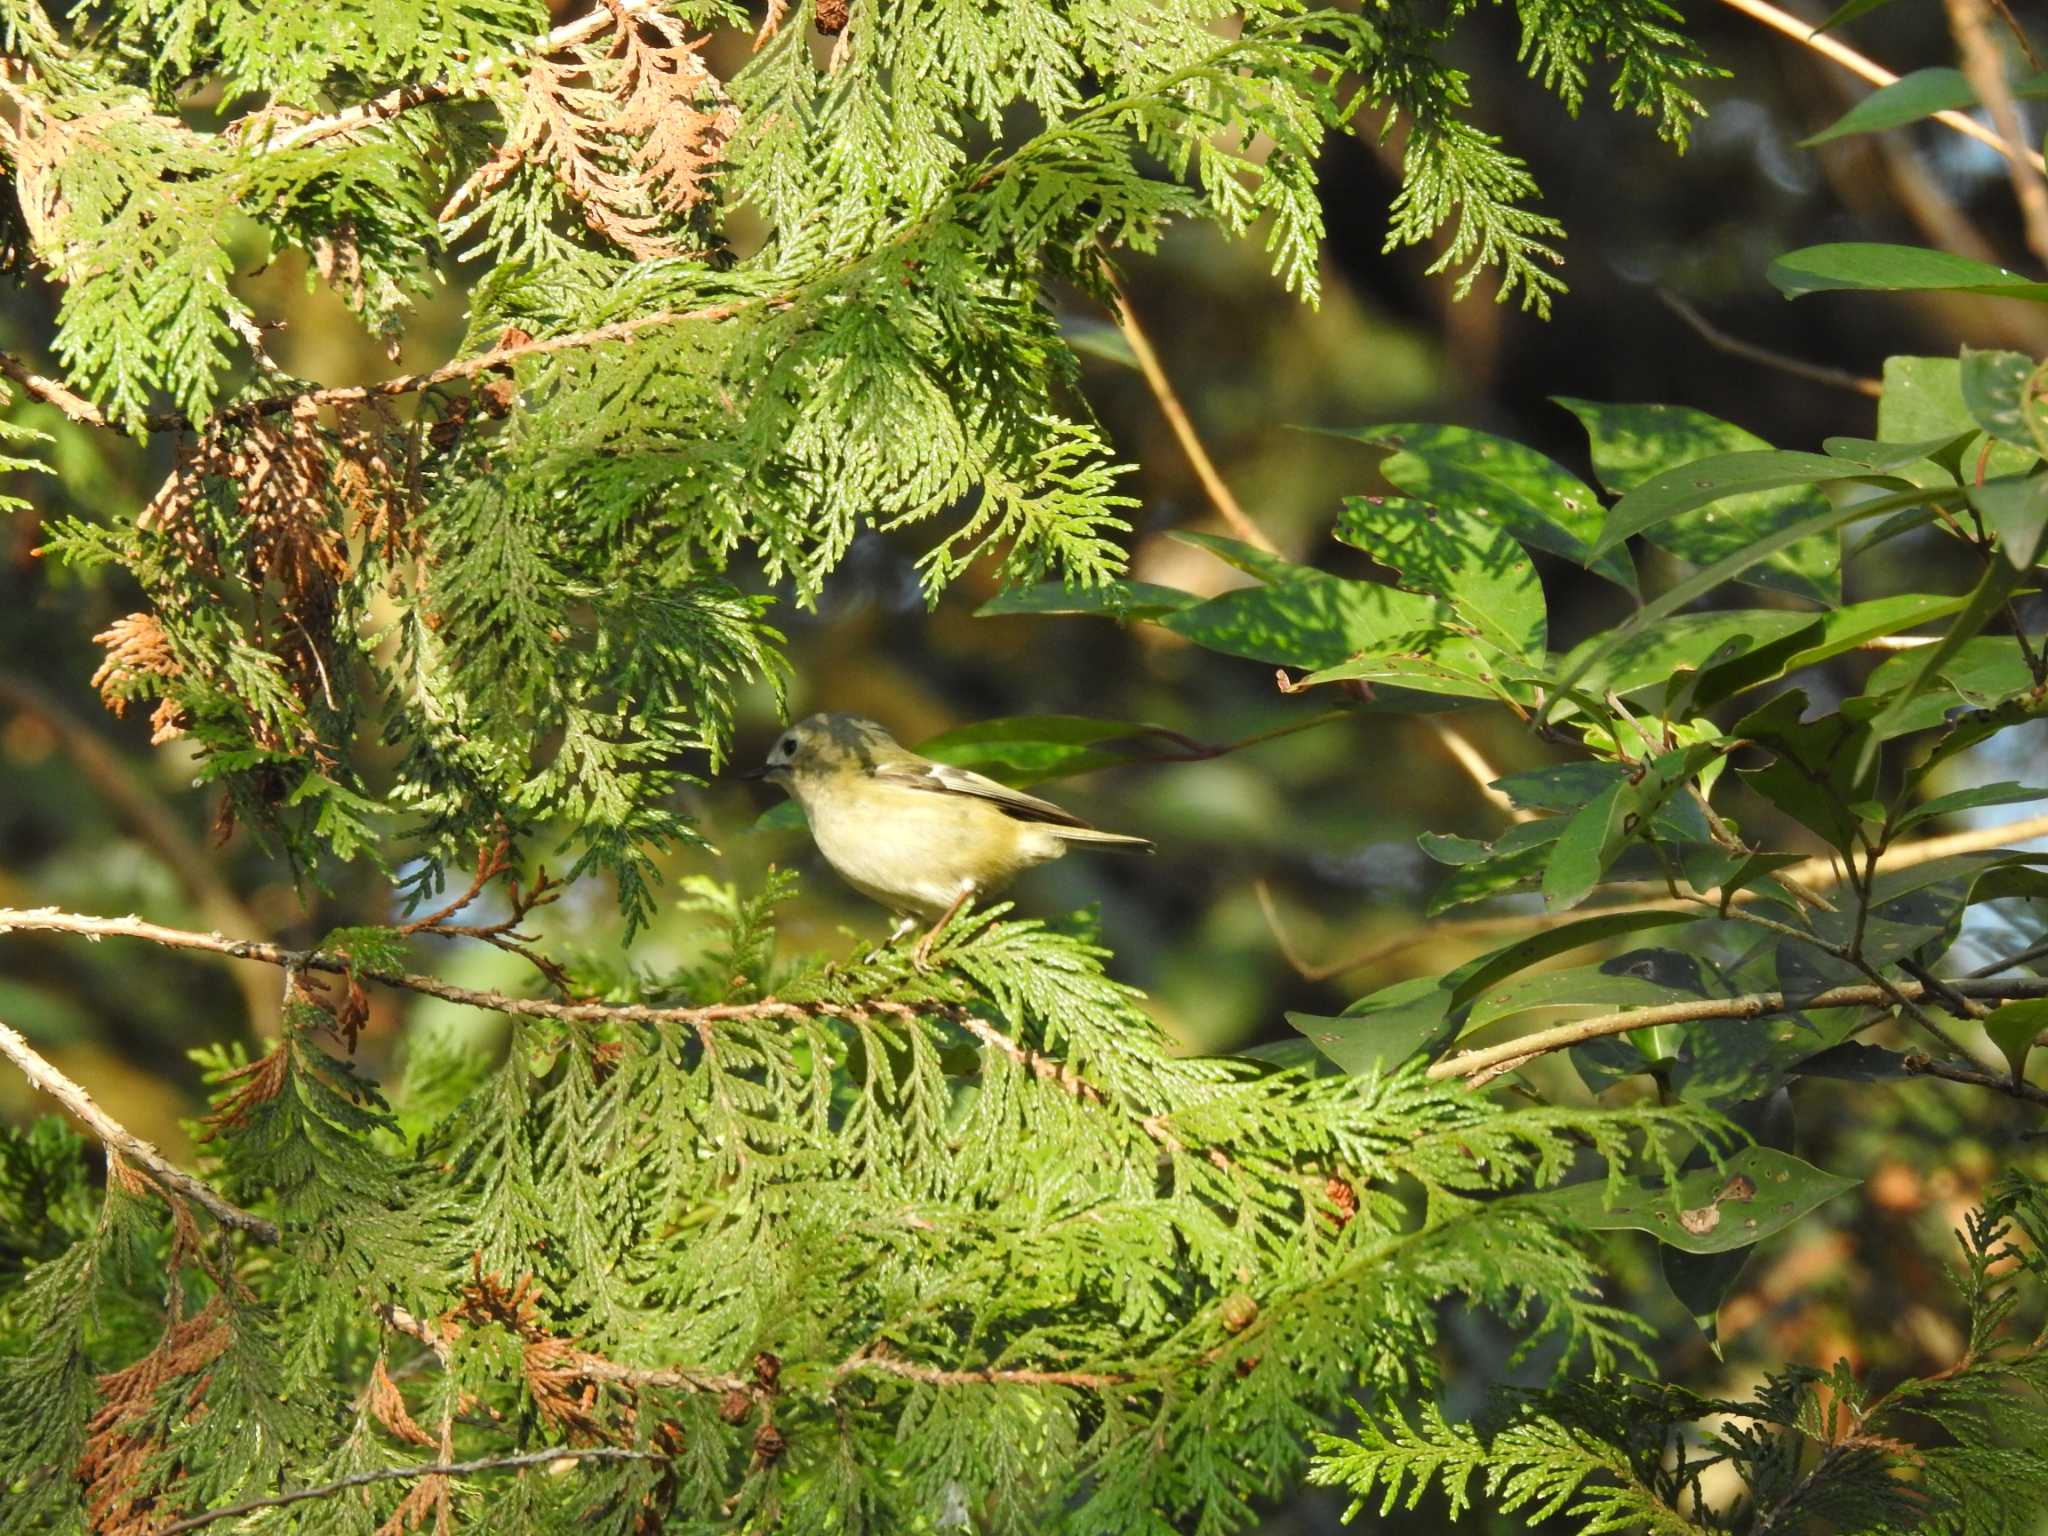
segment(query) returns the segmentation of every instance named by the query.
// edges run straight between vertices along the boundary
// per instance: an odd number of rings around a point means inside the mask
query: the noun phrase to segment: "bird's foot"
[[[928,974],[935,968],[930,961],[930,953],[934,943],[975,892],[970,884],[961,891],[951,904],[932,925],[922,937],[913,954],[913,965],[920,974]]]

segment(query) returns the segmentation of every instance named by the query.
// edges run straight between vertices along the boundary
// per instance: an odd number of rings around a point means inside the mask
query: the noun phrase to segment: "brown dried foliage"
[[[223,1300],[217,1295],[196,1314],[170,1324],[152,1351],[134,1364],[98,1378],[101,1408],[87,1424],[87,1439],[75,1474],[83,1487],[89,1528],[102,1536],[148,1536],[177,1517],[163,1497],[183,1473],[165,1473],[158,1460],[170,1429],[204,1415],[211,1368],[232,1341]]]
[[[107,653],[90,680],[108,710],[117,716],[124,715],[127,703],[138,694],[161,692],[161,684],[180,675],[182,670],[161,624],[152,614],[134,613],[117,620],[93,638]],[[181,708],[170,698],[162,698],[151,717],[151,745],[159,745],[182,734],[186,722]]]
[[[449,218],[505,181],[523,163],[539,164],[550,170],[593,228],[642,260],[692,254],[703,246],[677,222],[704,200],[739,120],[721,82],[706,65],[682,23],[649,8],[625,16],[614,5],[612,26],[594,38],[534,62],[517,88],[518,100],[506,139],[492,157],[453,197],[442,215]]]
[[[288,1045],[281,1040],[264,1055],[226,1075],[221,1081],[239,1084],[234,1091],[202,1122],[209,1127],[206,1140],[243,1125],[258,1106],[276,1098],[283,1088],[289,1074]]]
[[[411,1416],[402,1394],[380,1358],[375,1364],[369,1384],[365,1392],[365,1406],[378,1423],[399,1439],[418,1446],[432,1448],[436,1442]]]

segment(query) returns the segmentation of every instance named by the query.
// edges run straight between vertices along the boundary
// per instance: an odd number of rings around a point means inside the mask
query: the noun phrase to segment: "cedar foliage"
[[[497,830],[566,832],[578,862],[615,879],[630,924],[648,912],[651,852],[695,836],[671,805],[684,758],[723,759],[734,690],[782,669],[766,606],[733,583],[736,558],[810,601],[860,529],[936,523],[921,569],[930,596],[983,555],[1011,578],[1100,582],[1118,569],[1122,470],[1073,390],[1073,359],[1044,301],[1056,281],[1104,296],[1109,254],[1150,250],[1177,219],[1260,235],[1283,282],[1313,299],[1320,223],[1313,163],[1326,133],[1377,113],[1409,134],[1390,246],[1450,233],[1441,261],[1541,309],[1555,285],[1556,235],[1520,162],[1472,122],[1462,76],[1442,58],[1453,27],[1405,4],[1361,15],[1278,0],[883,6],[852,12],[826,48],[811,6],[608,0],[551,34],[532,0],[383,0],[347,14],[219,0],[108,0],[60,27],[34,0],[6,0],[0,38],[21,66],[1,82],[0,155],[11,168],[23,260],[62,287],[55,350],[78,389],[119,428],[179,435],[180,465],[141,519],[72,520],[52,535],[53,554],[126,568],[150,606],[110,639],[109,701],[152,700],[159,735],[188,735],[237,816],[315,873],[326,858],[460,865]],[[504,347],[507,361],[406,397],[319,394],[278,370],[234,277],[252,242],[272,261],[294,254],[375,332],[394,337],[452,259],[470,283],[467,357]],[[1704,62],[1647,7],[1523,10],[1530,64],[1574,107],[1596,59],[1617,68],[1616,98],[1681,143]]]
[[[107,629],[97,684],[111,708],[149,704],[157,738],[188,737],[232,813],[316,878],[340,861],[405,871],[416,899],[484,851],[560,839],[615,885],[629,928],[654,902],[652,854],[696,835],[673,806],[685,763],[724,761],[736,692],[784,667],[759,574],[811,602],[861,529],[928,523],[927,594],[987,557],[1009,582],[1101,589],[1120,569],[1121,468],[1077,395],[1050,288],[1110,297],[1108,261],[1193,218],[1263,240],[1283,284],[1316,295],[1315,156],[1326,134],[1379,117],[1407,133],[1389,244],[1445,237],[1439,268],[1544,310],[1560,238],[1522,164],[1478,123],[1448,50],[1467,8],[1100,0],[994,6],[611,0],[552,33],[529,0],[381,0],[340,10],[217,0],[102,0],[57,21],[31,0],[0,0],[9,256],[61,290],[54,349],[83,412],[122,432],[175,434],[177,464],[147,505],[53,529],[52,554],[125,571],[146,605]],[[50,1122],[0,1141],[0,1533],[95,1528],[146,1536],[203,1513],[234,1530],[920,1530],[1229,1531],[1303,1470],[1312,1442],[1356,1402],[1429,1392],[1444,1298],[1495,1308],[1569,1364],[1641,1363],[1641,1327],[1605,1299],[1571,1222],[1529,1190],[1735,1144],[1712,1107],[1506,1109],[1412,1068],[1339,1077],[1175,1056],[1085,936],[984,911],[952,927],[927,974],[893,950],[851,965],[775,956],[777,883],[758,895],[692,885],[714,951],[671,976],[549,975],[655,1019],[517,1019],[494,1058],[418,1040],[400,1082],[372,1084],[349,1061],[362,979],[292,977],[284,1037],[261,1057],[214,1051],[208,1176],[283,1228],[275,1250],[241,1246],[116,1157],[94,1190],[77,1140]],[[384,337],[451,271],[470,286],[460,361],[393,386],[321,390],[280,370],[236,281],[248,243],[295,259]],[[1659,4],[1520,4],[1528,67],[1576,111],[1595,65],[1614,70],[1613,100],[1681,144],[1705,65]],[[1559,1396],[1527,1422],[1574,1449],[1503,1488],[1511,1501],[1578,1497],[1582,1464],[1631,1469]],[[399,968],[403,933],[357,929],[325,946],[370,978]],[[1465,1432],[1382,1417],[1382,1444],[1472,1457]],[[1324,1442],[1331,1470],[1363,1491],[1385,1474]],[[0,470],[32,461],[35,441],[7,428]],[[1755,1418],[1806,1426],[1791,1406],[1797,1381]]]

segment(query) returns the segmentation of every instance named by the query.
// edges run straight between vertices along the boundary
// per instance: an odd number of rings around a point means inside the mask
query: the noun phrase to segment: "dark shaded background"
[[[1659,300],[1660,287],[1685,298],[1725,331],[1787,354],[1874,376],[1886,355],[1992,344],[2048,350],[2048,314],[2012,303],[1825,295],[1787,304],[1762,279],[1773,254],[1826,240],[1981,241],[1976,253],[2024,266],[2004,170],[1990,153],[1938,127],[1803,151],[1796,141],[1839,115],[1864,89],[1808,52],[1721,6],[1693,4],[1687,21],[1733,78],[1713,87],[1691,151],[1679,158],[1640,121],[1591,102],[1576,122],[1519,71],[1510,14],[1478,12],[1461,42],[1484,118],[1527,158],[1567,230],[1569,292],[1546,323],[1422,275],[1428,254],[1380,250],[1397,157],[1366,142],[1333,144],[1323,167],[1329,238],[1320,310],[1295,304],[1268,277],[1259,249],[1193,230],[1123,270],[1133,302],[1222,472],[1254,518],[1295,557],[1356,571],[1325,534],[1342,495],[1380,490],[1369,449],[1293,429],[1416,419],[1467,423],[1530,443],[1590,479],[1582,434],[1551,396],[1688,403],[1791,448],[1873,430],[1873,402],[1717,350]],[[1384,715],[1324,728],[1202,764],[1130,767],[1061,786],[1059,795],[1103,823],[1156,838],[1156,861],[1070,859],[1028,878],[1015,893],[1025,912],[1051,916],[1094,902],[1118,972],[1149,991],[1163,1025],[1192,1051],[1232,1050],[1286,1035],[1285,1008],[1326,1012],[1403,975],[1443,969],[1473,952],[1446,936],[1325,984],[1304,981],[1283,957],[1255,893],[1267,881],[1292,941],[1316,958],[1414,927],[1432,876],[1414,841],[1423,829],[1491,835],[1500,820],[1423,723]],[[50,905],[307,942],[335,925],[389,918],[389,892],[348,871],[328,890],[302,890],[242,832],[216,851],[182,745],[150,749],[143,718],[110,719],[89,687],[96,631],[135,605],[119,583],[36,560],[38,517],[22,515],[0,543],[0,905]],[[1741,1390],[1763,1362],[1852,1358],[1882,1373],[1942,1359],[1955,1340],[1937,1277],[1958,1212],[2012,1144],[2012,1110],[1955,1089],[1918,1085],[1896,1092],[1802,1089],[1806,1155],[1867,1184],[1759,1254],[1722,1321],[1730,1359],[1719,1365],[1660,1285],[1649,1249],[1619,1244],[1615,1257],[1680,1377],[1703,1390]],[[918,530],[860,541],[816,613],[783,612],[799,677],[791,707],[873,714],[909,741],[991,715],[1073,713],[1161,723],[1205,740],[1227,741],[1322,709],[1277,692],[1269,669],[1097,619],[974,618],[993,590],[982,572],[926,612],[910,566],[925,540]],[[19,934],[0,941],[0,1017],[17,1026],[136,1131],[190,1156],[180,1119],[200,1102],[190,1047],[261,1034],[275,1016],[277,975],[134,945]],[[1134,575],[1215,591],[1232,573],[1166,533],[1220,527],[1140,375],[1094,356],[1084,368],[1085,397],[1136,470]],[[771,794],[724,779],[690,798],[723,857],[678,857],[674,867],[753,885],[769,861],[796,865],[806,886],[783,931],[789,948],[846,949],[883,931],[885,918],[844,891],[797,834],[753,829]],[[110,442],[18,400],[12,414],[56,434],[59,478],[24,481],[41,515],[132,516],[164,471],[171,445]],[[393,368],[337,307],[282,261],[245,285],[285,326],[273,348],[286,367],[326,383],[380,377]],[[1953,61],[1940,6],[1904,0],[1851,27],[1849,41],[1898,70]],[[489,1049],[492,1020],[383,996],[361,1051],[374,1074],[398,1072],[408,1030],[461,1030]],[[1618,590],[1540,556],[1558,646],[1621,616]],[[619,925],[603,889],[579,889],[549,915],[553,940],[617,954]],[[1556,755],[1496,712],[1467,710],[1458,725],[1504,772]],[[1464,1319],[1454,1327],[1459,1408],[1504,1352],[1490,1324]],[[1851,572],[1852,598],[1923,580],[1926,549],[1903,542]],[[462,306],[454,290],[421,318],[401,366],[431,366],[455,344]],[[525,986],[515,960],[442,948],[419,962],[472,985]],[[53,294],[16,295],[0,325],[7,346],[45,358]],[[669,911],[630,958],[657,972],[697,942],[692,918]],[[1333,1529],[1338,1502],[1316,1497],[1275,1515],[1274,1532]],[[763,691],[744,724],[742,760],[763,751],[778,722]],[[0,1117],[47,1110],[14,1074],[0,1071]],[[1076,331],[1098,332],[1107,318],[1073,302]],[[1646,583],[1668,581],[1672,567],[1646,557]],[[1427,1509],[1404,1529],[1441,1529]]]

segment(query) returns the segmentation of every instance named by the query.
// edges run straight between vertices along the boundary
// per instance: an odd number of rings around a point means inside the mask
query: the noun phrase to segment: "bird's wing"
[[[1055,804],[1019,791],[973,771],[909,756],[899,760],[880,763],[871,771],[876,781],[933,792],[959,795],[988,800],[1014,819],[1090,830],[1090,824]]]

